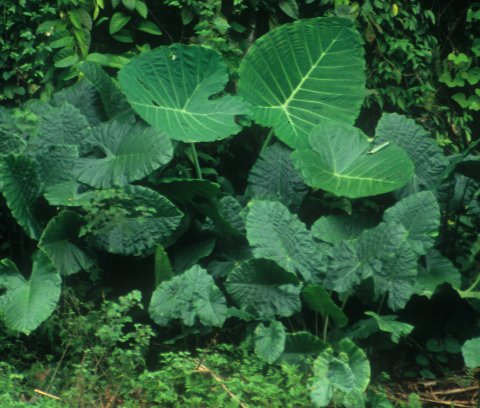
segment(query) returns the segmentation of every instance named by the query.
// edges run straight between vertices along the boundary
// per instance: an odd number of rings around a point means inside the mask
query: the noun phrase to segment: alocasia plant
[[[151,276],[153,294],[148,311],[153,321],[162,326],[184,325],[184,335],[222,327],[228,318],[237,319],[260,358],[270,363],[304,364],[315,357],[310,396],[315,407],[327,406],[332,400],[347,406],[361,406],[370,377],[370,365],[359,344],[374,333],[381,333],[396,344],[414,328],[393,314],[405,307],[413,294],[431,297],[438,286],[448,282],[463,297],[476,297],[475,285],[463,291],[460,270],[440,252],[439,235],[447,202],[439,187],[451,180],[456,168],[467,173],[479,163],[467,153],[450,162],[426,131],[412,120],[396,114],[384,114],[380,120],[373,141],[354,125],[365,94],[365,65],[361,40],[352,22],[338,18],[315,18],[284,25],[259,38],[247,53],[238,71],[238,95],[226,93],[236,88],[219,53],[205,47],[176,44],[146,51],[133,58],[119,72],[119,84],[93,63],[79,65],[85,79],[55,94],[48,103],[36,101],[27,106],[36,118],[28,133],[0,131],[0,189],[12,216],[37,248],[30,279],[26,280],[10,259],[0,262],[0,314],[8,327],[28,334],[52,313],[59,298],[61,279],[100,264],[96,257],[132,256],[153,257]],[[269,127],[270,136],[280,139],[270,146],[268,137],[249,173],[238,170],[240,182],[227,180],[225,164],[202,174],[210,179],[193,179],[186,155],[199,167],[197,154],[182,143],[213,142],[202,158],[214,163],[213,152],[225,153],[231,135],[241,144],[246,115],[258,125]],[[354,299],[368,317],[355,322],[348,313],[349,300]],[[463,347],[469,365],[477,364],[471,348],[478,344],[474,339]],[[249,129],[256,136],[259,126]],[[37,210],[50,205],[48,212]]]

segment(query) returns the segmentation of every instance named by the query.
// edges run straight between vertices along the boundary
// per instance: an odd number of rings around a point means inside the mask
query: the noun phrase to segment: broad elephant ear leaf
[[[379,121],[374,142],[375,146],[381,145],[387,142],[392,143],[402,148],[410,158],[414,165],[415,173],[413,178],[402,192],[402,196],[421,190],[434,188],[441,180],[444,174],[448,164],[448,160],[436,142],[427,131],[413,120],[401,115],[385,113]]]
[[[25,231],[28,236],[33,239],[39,239],[42,230],[42,226],[34,213],[34,209],[37,199],[40,195],[41,189],[37,168],[34,161],[26,156],[9,155],[0,159],[0,189],[13,216],[18,223]]]
[[[44,193],[44,198],[48,201],[50,205],[71,207],[82,206],[87,204],[96,197],[95,190],[90,189],[89,187],[73,180],[68,181],[63,181],[47,188]]]
[[[327,266],[326,257],[329,251],[329,246],[315,242],[311,233],[302,222],[281,203],[273,201],[252,200],[249,205],[249,210],[246,223],[247,237],[255,257],[274,260],[285,270],[294,274],[299,274],[307,282],[320,282]]]
[[[83,73],[85,80],[91,84],[97,91],[102,101],[103,108],[108,118],[113,118],[131,109],[124,96],[115,82],[99,65],[93,62],[84,62],[78,65],[79,70]]]
[[[349,400],[353,398],[357,400],[357,406],[361,406],[362,395],[365,391],[370,381],[370,365],[365,353],[349,339],[345,338],[339,342],[335,353],[331,348],[328,348],[315,360],[313,368],[313,381],[311,395],[311,400],[315,407],[325,407],[329,405],[331,398],[335,395],[336,397]],[[341,406],[354,407],[345,400]]]
[[[65,88],[54,94],[50,102],[53,106],[58,107],[62,106],[64,103],[68,103],[79,109],[81,113],[87,120],[89,125],[93,126],[105,120],[106,118],[103,111],[101,98],[96,89],[85,80],[81,80],[72,86]]]
[[[300,288],[298,279],[292,274],[286,271],[274,262],[266,259],[254,259],[240,263],[229,272],[225,285],[227,291],[239,308],[259,318],[266,319],[272,319],[278,316],[287,317],[299,311],[301,307],[300,296]]]
[[[354,241],[344,241],[334,248],[331,261],[327,275],[326,286],[340,293],[345,293],[351,291],[353,287],[369,277],[373,277],[375,293],[380,296],[388,294],[388,305],[394,311],[403,308],[414,292],[417,273],[417,256],[413,251],[406,238],[407,233],[403,225],[392,223],[381,223],[377,227],[365,231]]]
[[[227,312],[226,301],[221,291],[215,284],[213,279],[206,270],[196,265],[185,272],[161,283],[154,291],[149,308],[149,313],[152,319],[158,324],[163,326],[167,325],[173,320],[181,320],[186,326],[192,326],[197,322],[201,322],[203,325],[221,327],[227,316]]]
[[[381,316],[372,311],[368,311],[364,313],[373,319],[378,327],[379,330],[383,332],[389,333],[391,339],[394,343],[398,343],[402,337],[404,337],[411,333],[414,328],[412,325],[402,322],[397,321],[398,316],[394,315],[385,315]]]
[[[211,98],[223,91],[228,80],[227,68],[219,54],[213,50],[199,46],[188,46],[180,44],[175,44],[169,47],[161,47],[144,53],[134,58],[119,71],[119,84],[132,108],[147,122],[157,129],[165,132],[171,139],[187,142],[205,142],[223,139],[240,131],[242,127],[234,121],[236,115],[247,114],[249,110],[245,102],[238,96],[227,95]]]
[[[238,84],[239,92],[253,107],[253,119],[259,124],[273,128],[275,135],[292,148],[304,147],[311,129],[320,122],[331,119],[351,125],[358,115],[365,93],[365,63],[361,37],[349,20],[337,18],[314,18],[283,25],[267,33],[255,42],[242,62],[239,71],[240,79]]]
[[[294,333],[290,333],[286,335],[285,346],[284,351],[278,361],[287,363],[288,364],[300,364],[305,361],[306,358],[318,355],[320,353],[327,347],[327,343],[326,343],[318,337],[306,331],[302,331]]]
[[[256,354],[263,360],[270,364],[274,363],[281,355],[284,350],[286,338],[286,334],[285,329],[282,323],[278,321],[273,321],[266,327],[262,322],[257,326],[254,333],[254,339],[255,343],[254,348]]]
[[[92,205],[86,206],[88,223],[85,229],[85,234],[90,243],[97,248],[112,253],[126,255],[138,255],[154,247],[158,244],[166,245],[181,223],[183,215],[169,200],[151,189],[139,186],[128,186],[123,189],[117,190],[104,190]],[[109,213],[105,217],[105,211]]]
[[[14,263],[7,259],[0,261],[0,287],[6,289],[6,293],[0,297],[0,314],[3,318],[7,327],[13,330],[28,334],[34,330],[45,320],[51,315],[55,308],[59,299],[61,290],[61,280],[60,276],[44,253],[38,251],[34,256],[32,271],[30,278],[27,281],[18,270]]]
[[[466,341],[462,347],[462,353],[465,363],[467,367],[472,369],[480,367],[480,337],[476,337]]]
[[[330,295],[322,285],[307,285],[302,292],[303,297],[310,309],[318,313],[325,318],[331,318],[332,322],[339,327],[345,326],[348,322],[348,318],[343,311],[333,300]]]
[[[34,148],[44,146],[45,144],[52,145],[62,144],[63,145],[81,145],[84,140],[89,136],[90,126],[86,118],[79,109],[67,101],[58,106],[47,106],[40,118],[39,124],[38,135],[33,141]]]
[[[388,223],[394,222],[402,225],[407,232],[407,239],[413,250],[419,255],[424,255],[432,248],[439,233],[440,221],[440,207],[434,194],[430,191],[423,191],[407,196],[385,211],[383,217],[384,221]]]
[[[431,250],[425,257],[425,266],[419,266],[419,270],[414,292],[419,295],[431,298],[438,286],[447,283],[451,285],[454,289],[458,289],[461,287],[462,277],[460,272],[448,258],[444,257],[441,253],[436,250]]]
[[[256,198],[260,198],[278,200],[287,206],[295,208],[299,207],[303,199],[308,192],[308,188],[294,167],[291,157],[291,149],[279,143],[275,143],[264,150],[251,170],[248,177],[248,191],[249,195]]]
[[[405,185],[413,175],[413,165],[405,152],[394,144],[387,145],[375,151],[365,135],[357,128],[333,122],[324,122],[313,129],[309,137],[310,147],[294,151],[292,155],[295,166],[302,174],[306,183],[312,187],[322,189],[339,196],[355,198],[377,195],[393,191]]]
[[[76,245],[80,229],[84,222],[82,217],[71,211],[63,211],[49,221],[43,232],[39,242],[39,248],[45,252],[55,267],[61,275],[66,276],[74,274],[82,270],[85,270],[94,265],[94,261],[83,251]]]
[[[89,157],[83,157],[78,160],[73,171],[78,181],[99,188],[109,188],[115,186],[124,186],[133,181],[141,179],[171,160],[173,153],[173,149],[167,136],[151,127],[127,118],[123,118],[104,123],[93,128],[91,137],[88,141],[90,152]]]
[[[364,230],[375,227],[375,218],[364,215],[357,215],[332,215],[320,217],[312,226],[311,229],[314,238],[335,245],[340,244],[342,241],[355,240]]]

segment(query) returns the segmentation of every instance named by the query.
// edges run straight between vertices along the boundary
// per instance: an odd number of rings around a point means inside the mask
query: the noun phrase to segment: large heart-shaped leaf
[[[380,331],[382,331],[390,334],[391,339],[394,343],[398,343],[401,337],[404,337],[411,333],[414,328],[412,325],[405,323],[397,321],[398,317],[394,315],[387,315],[381,316],[371,311],[368,311],[364,313],[374,319]]]
[[[90,187],[72,180],[68,181],[64,181],[48,187],[44,193],[44,196],[50,205],[59,206],[65,206],[72,207],[81,206],[87,204],[96,197],[95,190],[90,189]]]
[[[333,253],[326,280],[326,285],[340,293],[349,292],[352,288],[366,278],[373,277],[376,292],[379,296],[388,294],[388,304],[394,311],[402,308],[413,294],[417,273],[417,256],[411,248],[407,240],[407,232],[400,224],[382,223],[378,226],[364,232],[354,241],[345,241],[335,247]]]
[[[61,275],[70,275],[89,268],[94,264],[93,260],[75,244],[78,239],[80,229],[84,222],[81,216],[71,211],[63,211],[55,217],[50,220],[43,232],[39,242],[39,246],[48,256]]]
[[[338,196],[344,196],[354,198],[383,194],[397,189],[405,185],[413,175],[413,165],[405,152],[393,143],[375,151],[364,134],[359,129],[333,122],[324,122],[313,129],[309,137],[310,147],[297,150],[292,155],[296,168],[300,171],[308,185],[328,191]]]
[[[34,205],[40,194],[41,189],[35,164],[28,156],[20,156],[10,155],[0,159],[0,189],[13,216],[18,223],[25,231],[30,238],[34,239],[38,239],[41,233],[42,227],[34,214]]]
[[[208,274],[206,270],[197,265],[195,265],[184,273],[160,284],[154,291],[149,308],[150,315],[157,324],[165,326],[172,320],[180,319],[186,326],[193,326],[198,319],[203,325],[221,327],[227,316],[226,300],[220,290],[215,284],[213,278]]]
[[[349,339],[344,339],[339,342],[336,350],[337,354],[336,356],[332,348],[328,348],[316,359],[313,369],[313,382],[310,396],[315,407],[325,407],[329,405],[331,399],[335,396],[339,401],[346,398],[349,400],[354,396],[357,400],[357,406],[361,406],[362,395],[366,389],[370,381],[370,365],[365,353]],[[354,407],[345,401],[348,405],[341,404],[341,406]]]
[[[337,18],[315,18],[284,25],[271,31],[255,42],[242,62],[239,72],[239,94],[253,105],[253,119],[259,124],[273,128],[276,135],[292,148],[303,147],[312,128],[322,121],[331,119],[352,125],[357,116],[365,94],[365,63],[361,37],[349,20]]]
[[[300,289],[298,279],[292,274],[280,267],[273,261],[262,259],[255,259],[240,263],[234,268],[230,272],[225,283],[225,288],[236,304],[243,310],[259,318],[268,319],[277,316],[290,316],[300,310]]]
[[[262,359],[268,363],[272,364],[274,362],[279,358],[284,350],[286,337],[285,329],[282,323],[277,321],[273,321],[266,327],[261,323],[256,327],[254,335],[255,347],[255,353]]]
[[[146,125],[127,119],[116,119],[92,128],[92,135],[88,142],[90,150],[90,157],[84,157],[78,160],[74,170],[78,181],[99,188],[107,188],[115,186],[123,186],[133,181],[143,178],[159,167],[169,162],[172,157],[173,150],[169,139],[162,133]]]
[[[321,352],[326,348],[327,344],[318,337],[308,332],[302,331],[294,333],[290,333],[286,335],[285,346],[284,351],[279,359],[280,362],[284,362],[290,364],[301,364],[306,358],[318,355]]]
[[[407,239],[413,250],[419,255],[425,255],[433,246],[438,235],[440,224],[440,208],[433,192],[429,191],[423,191],[408,196],[386,210],[383,217],[384,221],[388,223],[392,222],[400,224],[406,229],[408,235]]]
[[[308,304],[309,308],[320,314],[323,317],[329,317],[337,326],[342,327],[348,323],[348,319],[343,311],[332,299],[328,292],[320,285],[307,285],[302,292],[303,297]]]
[[[383,114],[376,129],[375,146],[379,146],[387,142],[393,143],[404,149],[413,163],[415,168],[415,174],[403,193],[405,195],[423,189],[429,189],[434,187],[442,178],[449,161],[444,155],[441,149],[436,142],[426,130],[412,120],[404,116],[396,114]]]
[[[161,47],[144,53],[134,58],[122,68],[119,74],[119,83],[133,109],[146,121],[158,130],[162,130],[172,139],[187,142],[204,142],[222,139],[239,132],[242,128],[235,121],[235,116],[248,113],[247,105],[240,97],[229,95],[211,98],[223,91],[228,80],[227,68],[219,54],[213,50],[199,46],[188,46],[180,44],[175,44],[169,47]]]
[[[326,257],[330,247],[325,244],[320,244],[314,241],[311,232],[307,230],[304,224],[281,203],[272,201],[260,201],[254,200],[249,204],[250,208],[247,217],[247,237],[254,254],[258,258],[272,259],[289,272],[300,274],[307,281],[320,281],[326,267]]]
[[[59,107],[66,103],[70,104],[79,109],[81,113],[87,120],[91,126],[95,125],[106,119],[102,107],[102,102],[100,96],[94,87],[84,80],[81,80],[75,84],[60,91],[54,94],[50,102],[54,106]]]
[[[48,107],[40,119],[38,134],[37,138],[33,140],[34,146],[41,146],[45,144],[50,144],[54,145],[58,144],[75,145],[79,145],[89,136],[90,128],[89,124],[86,118],[79,109],[68,102],[64,102],[60,106]]]
[[[103,191],[93,205],[88,207],[87,220],[88,218],[87,231],[89,241],[98,248],[113,253],[126,255],[139,254],[159,244],[165,244],[180,225],[183,215],[169,200],[156,192],[147,188],[139,186],[128,186],[121,190],[109,190]]]
[[[418,276],[415,287],[415,293],[430,298],[434,293],[437,287],[445,283],[449,284],[454,288],[458,290],[461,286],[462,277],[460,272],[449,259],[445,257],[439,252],[435,250],[431,250],[425,257],[425,266],[419,266]]]
[[[480,367],[480,336],[466,341],[462,347],[462,354],[464,358],[465,364],[468,367],[473,369],[474,368]]]
[[[248,178],[248,192],[250,196],[257,198],[276,199],[288,206],[298,207],[307,193],[308,188],[303,181],[294,167],[290,156],[291,150],[279,142],[265,149],[260,156],[250,172]]]
[[[398,310],[403,308],[413,293],[417,275],[417,261],[418,257],[411,248],[407,239],[407,235],[404,228],[400,224],[383,223],[371,230],[367,230],[359,240],[359,243],[369,248],[376,248],[377,253],[374,258],[378,261],[379,268],[374,268],[373,280],[374,280],[376,294],[385,296],[388,291],[388,306],[393,310]]]
[[[62,144],[50,144],[46,143],[38,146],[33,154],[37,165],[39,178],[41,185],[42,191],[46,191],[58,184],[71,181],[74,179],[72,174],[74,166],[79,156],[78,147],[74,145]]]
[[[99,93],[105,113],[109,118],[113,118],[120,114],[129,110],[130,108],[124,96],[115,82],[99,65],[93,62],[84,62],[79,65],[79,70],[83,73],[85,80],[89,82]]]
[[[365,230],[375,226],[375,219],[372,217],[354,215],[333,215],[320,217],[312,226],[311,229],[314,238],[326,242],[336,245],[345,240],[354,240]]]
[[[49,317],[56,307],[61,291],[61,278],[45,254],[41,252],[37,252],[34,256],[31,277],[27,281],[18,270],[14,263],[7,259],[0,261],[0,287],[6,289],[6,293],[0,297],[0,314],[3,318],[6,324],[10,329],[28,334],[34,330],[45,320]]]
[[[408,335],[415,328],[412,325],[397,321],[399,316],[393,315],[385,315],[381,316],[373,312],[369,311],[364,313],[370,317],[358,321],[348,330],[348,337],[353,340],[361,340],[366,339],[376,333],[381,332],[387,333],[392,341],[395,343],[399,343],[400,339]]]

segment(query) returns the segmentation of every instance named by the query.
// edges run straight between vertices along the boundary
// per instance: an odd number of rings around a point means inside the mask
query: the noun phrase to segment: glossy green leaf
[[[58,144],[67,145],[79,145],[90,135],[90,127],[86,117],[82,113],[79,108],[67,102],[63,102],[60,106],[49,107],[41,117],[39,125],[38,137],[33,140],[34,146],[41,146],[45,144],[50,144],[54,145]]]
[[[142,18],[146,19],[148,15],[148,10],[147,6],[144,2],[140,0],[136,0],[135,3],[135,9]]]
[[[468,368],[475,368],[480,367],[480,336],[466,341],[462,347],[462,354],[464,358],[465,364]]]
[[[88,125],[92,126],[98,124],[106,119],[103,112],[102,103],[100,96],[94,87],[85,80],[81,80],[71,86],[64,88],[52,96],[50,103],[57,108],[61,108],[64,104],[68,104],[72,105],[79,110],[81,114],[86,118]],[[85,125],[83,120],[80,118],[72,120],[72,116],[68,114],[66,121],[71,126],[83,127]],[[81,141],[84,135],[76,133],[76,139],[73,131],[69,137],[75,138],[72,140],[77,140]],[[57,117],[58,123],[62,123],[63,119]],[[52,119],[52,126],[56,126],[55,119]],[[73,144],[66,141],[58,143]],[[55,138],[55,134],[50,136]],[[61,126],[68,126],[66,124]]]
[[[62,49],[54,55],[54,66],[57,68],[66,68],[70,67],[74,65],[79,61],[79,57],[72,48],[67,47]]]
[[[135,9],[136,1],[137,0],[122,0],[123,5],[130,11],[133,11]]]
[[[84,222],[82,217],[75,213],[70,211],[63,211],[49,221],[43,232],[38,245],[47,255],[61,276],[67,276],[89,268],[94,265],[94,261],[82,250],[77,245],[78,237],[80,229]]]
[[[122,118],[110,121],[97,126],[92,129],[92,137],[88,139],[89,157],[82,157],[77,161],[74,171],[78,181],[97,188],[107,188],[115,186],[124,186],[133,181],[141,179],[171,160],[173,153],[173,149],[169,140],[166,135],[144,124]]]
[[[147,188],[139,186],[128,186],[121,190],[108,190],[103,192],[112,195],[108,198],[96,200],[87,214],[89,228],[87,236],[91,244],[98,248],[112,253],[126,255],[137,255],[159,244],[167,243],[181,223],[183,215],[169,200],[156,192]]]
[[[44,193],[44,196],[51,206],[64,206],[71,207],[82,206],[89,203],[96,195],[94,190],[92,190],[87,186],[74,181],[64,181],[47,188]]]
[[[284,362],[290,364],[301,364],[306,358],[318,355],[327,347],[327,344],[318,337],[308,332],[298,332],[286,335],[285,346],[284,351],[279,359],[279,362]]]
[[[182,274],[174,277],[167,281],[162,282],[154,291],[149,308],[149,312],[152,319],[158,324],[164,326],[168,324],[173,320],[180,319],[186,326],[192,326],[198,322],[206,326],[212,326],[221,327],[227,316],[226,300],[220,290],[215,284],[213,278],[208,274],[206,270],[196,265]]]
[[[240,80],[238,84],[239,92],[253,107],[253,119],[259,124],[273,128],[276,136],[292,148],[304,147],[311,129],[320,122],[327,120],[333,120],[352,125],[357,116],[365,94],[365,64],[361,37],[349,20],[337,18],[314,18],[283,25],[270,31],[255,42],[242,62],[239,71]]]
[[[263,151],[250,172],[248,178],[248,192],[251,197],[278,200],[287,206],[299,207],[303,199],[308,192],[308,188],[303,181],[294,167],[290,155],[292,150],[279,143],[268,147]]]
[[[44,144],[37,147],[33,154],[36,161],[39,180],[41,180],[42,191],[45,191],[49,188],[57,184],[70,181],[74,179],[73,174],[73,169],[75,164],[78,159],[79,155],[78,147],[73,145],[51,144]]]
[[[255,257],[270,259],[275,261],[286,270],[294,274],[300,274],[306,282],[319,281],[326,267],[326,258],[329,248],[325,245],[316,243],[304,224],[281,203],[272,201],[259,201],[255,200],[249,203],[249,211],[247,217],[247,237]]]
[[[376,129],[375,146],[381,145],[387,142],[395,144],[402,148],[409,156],[414,165],[415,171],[414,177],[406,188],[406,193],[414,192],[422,189],[432,189],[442,178],[448,163],[449,162],[436,142],[426,130],[411,119],[397,114],[386,114],[385,112],[380,120]]]
[[[124,12],[115,12],[111,18],[110,21],[109,26],[109,30],[110,34],[114,34],[121,30],[130,20],[132,16],[122,13]]]
[[[403,226],[407,232],[407,239],[413,250],[419,255],[424,255],[432,248],[439,233],[440,223],[440,207],[434,194],[430,191],[425,191],[412,194],[401,200],[391,207],[386,210],[383,216],[384,221],[388,223],[397,223]]]
[[[312,187],[322,189],[339,196],[354,198],[378,195],[392,191],[404,186],[413,177],[413,164],[403,150],[393,144],[388,145],[376,151],[372,150],[373,146],[369,143],[367,138],[359,129],[333,122],[324,122],[313,129],[309,137],[310,147],[296,150],[292,155],[295,166],[303,176],[306,183]]]
[[[341,394],[336,396],[336,400],[338,398],[350,400],[353,393],[353,399],[356,399],[358,404],[370,381],[370,365],[364,352],[349,339],[342,339],[337,347],[335,354],[332,348],[328,348],[315,360],[313,368],[313,382],[310,395],[312,403],[316,407],[325,407],[329,405],[334,394]],[[342,406],[346,406],[353,407],[353,405],[343,403]]]
[[[168,256],[164,249],[162,245],[157,245],[154,257],[154,266],[155,282],[155,286],[158,286],[161,282],[166,281],[170,279],[174,276],[173,273],[171,264]]]
[[[396,321],[398,317],[394,315],[387,315],[381,316],[371,311],[369,311],[364,313],[374,319],[380,331],[382,331],[390,334],[391,339],[394,343],[398,343],[402,337],[404,337],[411,333],[415,326],[405,323]]]
[[[263,259],[254,259],[246,261],[240,263],[230,271],[225,282],[225,287],[228,293],[241,310],[263,319],[275,318],[275,316],[290,316],[296,312],[300,311],[301,306],[300,301],[300,288],[298,279],[293,275],[282,268],[272,261]]]
[[[0,189],[5,199],[7,205],[16,221],[25,231],[28,236],[33,239],[39,239],[42,230],[42,226],[34,213],[34,207],[37,199],[40,195],[41,187],[35,163],[31,159],[26,156],[21,156],[9,155],[0,159]]]
[[[188,205],[197,207],[198,203],[213,200],[220,195],[220,185],[210,181],[206,180],[183,178],[162,178],[157,186],[158,191],[166,196],[175,203],[183,206]]]
[[[228,80],[227,68],[223,62],[220,55],[213,50],[199,46],[190,46],[175,44],[169,47],[160,47],[154,50],[145,52],[134,58],[122,68],[119,74],[119,83],[133,109],[147,122],[157,129],[163,131],[172,139],[187,142],[203,142],[223,139],[240,131],[242,127],[235,122],[235,115],[242,115],[248,113],[247,105],[238,96],[226,95],[212,98],[212,96],[222,92]]]
[[[328,292],[320,285],[308,285],[303,289],[302,294],[310,309],[318,313],[323,317],[329,317],[337,326],[342,327],[348,323],[348,319],[343,311],[332,299]]]
[[[204,258],[211,254],[216,244],[216,238],[212,236],[209,236],[202,239],[202,237],[195,239],[192,243],[183,245],[176,250],[172,251],[173,267],[176,274],[180,273],[190,268]]]
[[[115,82],[99,65],[93,62],[84,62],[79,64],[78,68],[82,73],[87,81],[97,90],[101,98],[104,110],[108,118],[113,118],[129,110],[130,108],[124,96]]]
[[[45,320],[51,315],[57,304],[61,290],[61,280],[60,276],[48,259],[46,255],[41,252],[37,252],[34,256],[31,276],[27,281],[18,270],[14,263],[7,259],[0,260],[0,287],[6,289],[6,293],[0,297],[0,314],[3,318],[7,327],[13,330],[28,334],[34,330]]]
[[[430,298],[434,293],[437,287],[445,283],[450,284],[453,288],[458,289],[461,287],[461,276],[460,272],[449,259],[445,257],[439,252],[434,249],[425,256],[425,266],[419,266],[419,270],[415,288],[415,293]]]
[[[378,296],[384,296],[388,291],[388,299],[387,303],[390,308],[395,311],[403,308],[413,293],[416,281],[417,273],[417,260],[418,256],[413,252],[406,238],[404,228],[397,224],[381,224],[373,230],[368,230],[365,234],[365,238],[361,243],[366,246],[371,247],[375,245],[378,252],[376,258],[379,262],[380,268],[374,270],[373,278],[375,286],[375,291]]]
[[[402,309],[413,293],[417,274],[417,256],[411,248],[406,238],[407,234],[406,230],[399,224],[389,224],[383,223],[378,226],[364,232],[353,242],[345,241],[335,247],[332,256],[332,260],[327,274],[326,285],[340,293],[346,293],[350,291],[363,280],[373,276],[376,295],[388,295],[388,306],[394,310]]]
[[[280,0],[279,5],[279,7],[285,14],[294,19],[298,19],[299,17],[299,8],[296,0]]]
[[[311,230],[314,237],[316,239],[336,245],[345,240],[355,240],[364,230],[375,227],[375,221],[372,217],[353,215],[342,215],[336,216],[332,215],[320,217],[312,226]]]
[[[142,21],[138,24],[137,29],[146,33],[159,36],[159,35],[163,35],[161,30],[156,24],[152,22],[147,20],[148,21]]]
[[[273,321],[266,327],[262,322],[257,326],[254,333],[254,338],[255,346],[254,344],[255,353],[263,360],[270,364],[274,363],[281,355],[284,350],[286,338],[286,334],[285,329],[282,323],[277,321]]]
[[[95,63],[104,66],[119,69],[124,65],[130,61],[130,59],[121,55],[109,54],[91,53],[87,56],[86,61]]]

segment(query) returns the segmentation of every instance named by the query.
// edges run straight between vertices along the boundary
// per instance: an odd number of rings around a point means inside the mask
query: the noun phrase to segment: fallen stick
[[[39,389],[34,389],[34,392],[43,396],[57,400],[61,400],[61,398],[57,396],[51,394],[43,391]]]

